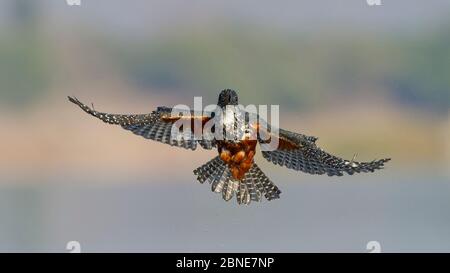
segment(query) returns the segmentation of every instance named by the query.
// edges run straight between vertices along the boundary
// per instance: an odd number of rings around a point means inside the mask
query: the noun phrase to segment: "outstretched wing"
[[[322,174],[342,176],[344,172],[350,174],[365,172],[373,172],[378,169],[382,169],[385,163],[391,159],[389,158],[367,162],[358,162],[353,160],[346,160],[328,153],[316,145],[317,138],[296,133],[281,129],[280,128],[278,136],[270,133],[270,137],[268,141],[260,141],[260,143],[268,142],[273,137],[277,137],[279,142],[277,149],[272,151],[262,151],[263,157],[272,163],[292,169],[312,174]]]
[[[87,113],[107,123],[111,124],[120,125],[121,127],[145,138],[158,141],[170,145],[194,150],[199,143],[204,149],[212,149],[216,144],[214,139],[208,140],[206,139],[196,138],[191,130],[180,130],[179,135],[174,135],[172,131],[172,127],[177,120],[185,119],[192,124],[191,128],[194,128],[193,124],[198,121],[203,125],[212,118],[211,117],[205,116],[196,116],[191,111],[191,115],[171,117],[172,108],[166,107],[159,107],[154,111],[148,114],[122,115],[124,114],[110,114],[97,111],[82,103],[76,98],[68,97],[69,101],[77,105]]]

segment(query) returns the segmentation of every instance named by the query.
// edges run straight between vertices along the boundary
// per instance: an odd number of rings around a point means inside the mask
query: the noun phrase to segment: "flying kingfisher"
[[[263,145],[276,139],[277,146],[271,149],[261,150],[263,157],[270,162],[295,170],[311,174],[334,176],[341,176],[345,173],[350,175],[363,172],[373,172],[378,169],[382,169],[384,165],[390,158],[365,162],[358,162],[354,160],[346,160],[330,154],[315,145],[318,138],[288,131],[283,129],[273,130],[269,129],[268,124],[259,120],[255,123],[248,122],[250,116],[254,115],[247,112],[234,110],[230,113],[230,106],[238,106],[238,95],[234,90],[226,89],[219,94],[217,106],[222,110],[221,115],[204,111],[200,114],[193,111],[186,115],[174,114],[176,109],[165,107],[159,107],[154,111],[148,114],[136,114],[130,115],[102,113],[80,102],[77,98],[69,97],[69,101],[76,104],[87,113],[107,123],[117,125],[138,135],[170,145],[195,150],[198,144],[205,149],[217,149],[219,155],[193,171],[202,185],[206,180],[211,184],[212,192],[221,193],[224,200],[229,201],[235,194],[238,204],[248,204],[252,201],[261,201],[263,196],[268,200],[280,198],[281,191],[261,170],[254,161],[257,144]],[[222,124],[223,132],[232,136],[217,137],[218,128],[211,126],[213,137],[200,137],[190,128],[175,134],[173,128],[176,122],[184,121],[191,125],[200,124],[203,130],[207,124]]]

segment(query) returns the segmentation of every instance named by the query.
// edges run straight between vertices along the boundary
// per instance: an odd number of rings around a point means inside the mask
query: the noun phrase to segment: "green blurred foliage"
[[[398,82],[393,91],[404,99],[419,106],[425,106],[439,110],[448,110],[450,107],[450,32],[447,27],[441,31],[428,34],[423,37],[419,40],[410,41],[409,43],[400,45],[404,48],[403,54],[401,71],[395,74],[396,78],[392,79]]]
[[[291,107],[308,107],[324,100],[332,100],[337,96],[344,97],[358,95],[365,95],[371,92],[384,92],[401,102],[430,108],[436,111],[446,112],[450,106],[450,41],[448,27],[439,32],[415,37],[399,37],[387,35],[365,34],[358,33],[341,36],[334,33],[322,33],[321,35],[301,37],[296,35],[261,31],[255,32],[242,27],[215,31],[207,31],[197,32],[187,31],[150,40],[142,44],[134,44],[121,47],[121,51],[116,53],[118,64],[133,82],[145,88],[156,87],[169,90],[212,90],[210,98],[214,100],[218,90],[225,88],[234,88],[240,91],[243,100],[258,103],[270,102]]]
[[[8,105],[12,107],[24,106],[41,96],[48,90],[51,71],[49,65],[48,42],[43,34],[39,31],[38,8],[39,4],[35,1],[21,0],[11,2],[11,26],[8,32],[2,32],[0,39],[0,101],[3,106]]]
[[[27,33],[23,33],[18,35],[2,36],[0,43],[0,81],[1,85],[0,92],[0,99],[3,105],[21,106],[25,105],[46,92],[49,82],[51,70],[49,70],[47,50],[42,41],[33,34]]]
[[[224,88],[237,89],[244,103],[264,104],[268,101],[298,110],[333,101],[337,98],[344,100],[353,96],[370,97],[375,92],[381,92],[381,96],[389,96],[401,103],[425,108],[447,114],[450,103],[450,27],[444,27],[438,31],[412,36],[395,36],[387,34],[346,33],[345,37],[332,32],[303,36],[292,33],[280,33],[239,26],[227,28],[206,27],[197,31],[182,30],[163,34],[150,40],[114,43],[113,39],[103,37],[101,42],[94,44],[102,49],[99,57],[112,62],[130,81],[146,90],[155,88],[169,92],[183,92],[187,90],[199,92],[209,101],[215,101],[218,91]],[[2,104],[23,105],[33,100],[49,90],[50,77],[58,71],[50,66],[52,58],[49,49],[55,41],[40,37],[36,31],[23,31],[27,27],[13,34],[0,36],[0,99]],[[210,90],[210,94],[204,94],[204,90]]]

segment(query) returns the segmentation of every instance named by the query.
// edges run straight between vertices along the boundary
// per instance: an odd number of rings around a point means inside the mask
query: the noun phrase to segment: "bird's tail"
[[[249,171],[245,175],[243,179],[239,180],[234,179],[226,163],[218,156],[193,171],[196,176],[197,174],[197,180],[203,184],[206,180],[211,184],[212,192],[221,193],[224,200],[227,201],[231,199],[236,192],[236,198],[239,204],[248,204],[252,201],[260,201],[263,195],[266,199],[270,200],[278,198],[281,192],[275,184],[260,170],[258,166],[254,163]]]

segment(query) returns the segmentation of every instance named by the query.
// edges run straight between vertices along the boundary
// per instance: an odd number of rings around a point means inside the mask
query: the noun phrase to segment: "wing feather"
[[[275,164],[306,173],[319,175],[326,174],[330,176],[341,176],[345,173],[349,174],[371,172],[383,168],[385,163],[391,159],[389,158],[367,162],[360,162],[353,160],[347,160],[331,154],[325,151],[321,148],[317,146],[316,141],[318,138],[288,131],[283,129],[279,129],[279,135],[275,136],[266,130],[270,137],[277,137],[279,141],[277,149],[270,151],[262,151],[263,157],[269,161]],[[270,139],[266,141],[260,141],[260,143],[267,143]]]
[[[208,116],[196,116],[192,111],[190,116],[182,116],[172,117],[171,115],[173,108],[165,107],[160,107],[148,114],[134,114],[130,115],[114,114],[99,112],[81,102],[76,98],[68,97],[71,102],[79,106],[85,112],[109,124],[120,125],[123,129],[128,130],[147,139],[153,140],[173,146],[180,147],[187,149],[195,150],[198,143],[205,149],[212,149],[216,144],[214,139],[210,139],[196,138],[191,130],[183,130],[176,134],[172,134],[172,127],[175,122],[180,119],[189,119],[192,124],[198,119],[202,122],[202,125],[211,118]]]

